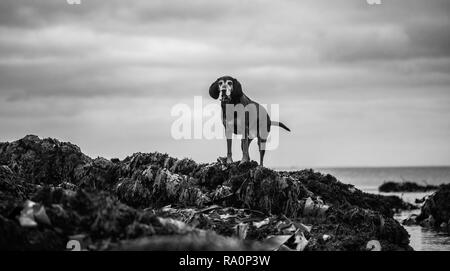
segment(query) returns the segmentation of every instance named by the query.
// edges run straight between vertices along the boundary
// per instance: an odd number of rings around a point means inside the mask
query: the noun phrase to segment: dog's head
[[[226,103],[237,103],[240,99],[243,94],[241,85],[238,80],[229,76],[224,76],[219,78],[214,82],[211,85],[209,89],[209,93],[212,98],[217,99],[220,97],[221,102]]]

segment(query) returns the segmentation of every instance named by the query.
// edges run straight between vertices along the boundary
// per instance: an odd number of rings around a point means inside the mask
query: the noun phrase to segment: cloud
[[[118,25],[123,25],[124,20],[128,24],[142,24],[158,22],[185,21],[205,21],[209,22],[218,20],[227,19],[229,15],[233,13],[235,15],[248,13],[254,10],[252,1],[240,1],[239,6],[229,4],[222,1],[195,0],[187,2],[182,0],[171,0],[170,4],[163,0],[145,1],[134,1],[133,4],[127,4],[120,0],[110,0],[106,2],[103,0],[85,0],[79,5],[70,5],[64,0],[47,0],[41,1],[15,0],[5,0],[0,3],[0,23],[9,27],[22,28],[42,28],[57,24],[65,24],[76,23],[79,25],[87,25],[91,27],[114,27]]]
[[[260,102],[281,104],[281,115],[298,133],[294,136],[281,138],[287,143],[279,148],[307,148],[306,158],[298,158],[298,164],[339,164],[338,155],[330,155],[328,160],[323,158],[326,152],[342,153],[344,147],[353,152],[343,164],[363,162],[356,146],[362,147],[364,155],[374,150],[363,144],[370,144],[386,151],[407,141],[412,146],[416,141],[423,153],[436,152],[435,158],[443,163],[450,163],[450,155],[432,148],[433,142],[443,142],[450,130],[441,117],[449,114],[450,37],[447,30],[450,26],[450,2],[446,0],[422,1],[418,0],[384,1],[382,5],[370,6],[364,0],[338,1],[272,1],[266,0],[246,1],[182,0],[134,1],[130,3],[117,0],[82,0],[82,5],[69,5],[63,0],[28,1],[24,0],[6,0],[0,2],[0,114],[1,137],[15,138],[31,131],[78,141],[88,146],[90,152],[112,156],[126,153],[130,149],[138,151],[142,146],[149,147],[148,138],[157,149],[209,161],[217,153],[210,142],[174,142],[166,137],[171,121],[169,115],[171,105],[182,101],[189,102],[196,94],[208,99],[207,88],[214,79],[226,73],[237,77],[250,97]],[[295,158],[274,153],[272,164],[286,165]],[[126,136],[139,138],[131,146],[107,147],[114,141],[126,142]],[[203,144],[210,147],[206,153],[195,152]],[[314,153],[313,145],[322,146],[324,153]],[[160,129],[140,130],[147,123]],[[324,126],[339,133],[324,133]],[[384,159],[374,158],[372,164],[380,163]],[[393,159],[391,163],[399,163],[402,157]],[[385,140],[391,143],[382,147]],[[100,140],[105,144],[94,144]]]

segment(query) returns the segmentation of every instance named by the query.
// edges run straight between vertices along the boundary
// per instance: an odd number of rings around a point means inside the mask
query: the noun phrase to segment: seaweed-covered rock
[[[7,217],[14,213],[16,209],[20,207],[26,199],[36,191],[37,187],[34,185],[27,182],[12,171],[8,166],[4,165],[0,165],[0,215]]]
[[[85,188],[107,190],[113,188],[115,184],[119,177],[119,172],[120,168],[119,164],[111,161],[100,157],[89,161],[82,166],[78,166],[74,171],[73,177],[73,181],[79,186]]]
[[[340,182],[330,175],[325,175],[309,170],[290,172],[279,172],[259,166],[256,162],[236,163],[229,164],[222,158],[210,164],[199,164],[189,158],[177,159],[161,153],[136,153],[122,160],[98,158],[92,159],[83,154],[77,146],[52,139],[40,139],[35,136],[28,136],[13,143],[0,143],[0,248],[21,250],[40,249],[62,250],[74,242],[82,242],[82,249],[100,250],[109,249],[160,249],[309,250],[365,250],[369,247],[384,250],[409,250],[408,235],[402,226],[392,218],[393,209],[412,208],[399,198],[364,193],[352,186]],[[427,210],[438,217],[446,218],[447,213],[435,210],[442,200],[438,195]]]
[[[55,139],[39,139],[37,136],[29,135],[15,142],[2,144],[0,151],[0,165],[6,165],[12,170],[20,176],[30,181],[35,183],[56,184],[62,182],[74,182],[73,172],[76,168],[90,161],[90,158],[83,154],[79,147],[70,143],[62,142]]]
[[[311,250],[366,250],[367,242],[371,240],[380,240],[382,250],[410,250],[409,243],[409,236],[405,229],[394,219],[385,217],[378,213],[371,210],[353,207],[342,209],[331,207],[329,213],[324,220],[312,227],[312,237],[307,249]],[[327,240],[323,239],[324,234],[331,237]]]
[[[116,250],[137,251],[150,251],[154,250],[159,251],[163,250],[176,251],[254,251],[269,250],[270,246],[247,240],[242,240],[235,238],[222,236],[210,231],[206,231],[192,230],[191,232],[180,235],[167,235],[147,237],[123,242],[110,249]]]
[[[47,227],[31,228],[22,227],[15,221],[4,217],[0,214],[0,249],[3,250],[60,250],[64,249],[67,239],[61,234]]]
[[[388,181],[390,182],[385,182],[379,187],[379,191],[382,192],[425,192],[438,190],[439,186],[431,185],[422,185],[412,182],[392,182]]]
[[[367,209],[375,210],[387,216],[392,216],[395,210],[406,210],[415,209],[418,207],[403,201],[398,196],[388,196],[369,194],[355,188],[353,185],[340,182],[334,177],[328,174],[326,175],[321,174],[312,170],[300,170],[302,171],[288,172],[281,172],[282,175],[286,176],[290,176],[300,181],[307,189],[313,193],[321,196],[325,201],[335,205],[353,205]]]
[[[438,191],[428,197],[422,207],[420,215],[416,219],[417,222],[424,226],[429,227],[439,228],[450,232],[450,226],[449,228],[450,220],[450,183],[445,185],[441,185]]]
[[[116,193],[121,201],[131,206],[136,207],[144,207],[142,208],[149,207],[152,200],[152,196],[151,189],[141,180],[136,180],[125,178],[120,180],[116,187]]]
[[[251,170],[246,174],[240,178],[235,178],[233,182],[233,186],[236,190],[237,198],[241,201],[243,206],[272,214],[285,214],[286,216],[295,218],[300,215],[303,210],[304,202],[301,200],[309,195],[307,189],[299,182],[291,177],[282,177],[276,172],[266,168],[258,167]]]

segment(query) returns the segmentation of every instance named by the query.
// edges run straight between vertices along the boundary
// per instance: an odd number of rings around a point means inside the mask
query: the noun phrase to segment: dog
[[[232,163],[232,133],[242,135],[241,143],[241,147],[243,154],[241,162],[250,161],[249,153],[248,149],[251,142],[254,138],[257,138],[260,155],[260,166],[263,166],[265,150],[265,146],[270,130],[270,126],[278,126],[290,132],[290,130],[287,126],[280,122],[270,120],[270,117],[264,107],[253,101],[244,94],[240,82],[236,79],[230,76],[224,76],[219,78],[210,85],[209,92],[210,96],[214,99],[219,99],[221,103],[222,115],[222,122],[225,128],[225,132],[227,140],[227,163]]]

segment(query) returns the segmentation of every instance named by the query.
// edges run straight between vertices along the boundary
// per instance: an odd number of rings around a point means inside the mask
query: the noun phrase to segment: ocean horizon
[[[351,184],[360,189],[366,191],[372,191],[377,188],[383,183],[388,181],[399,182],[413,182],[424,185],[437,185],[450,183],[450,166],[395,166],[391,167],[310,167],[314,170],[326,174],[330,174],[334,176],[343,183]],[[279,167],[275,170],[290,171],[301,170],[305,168],[295,167]]]

